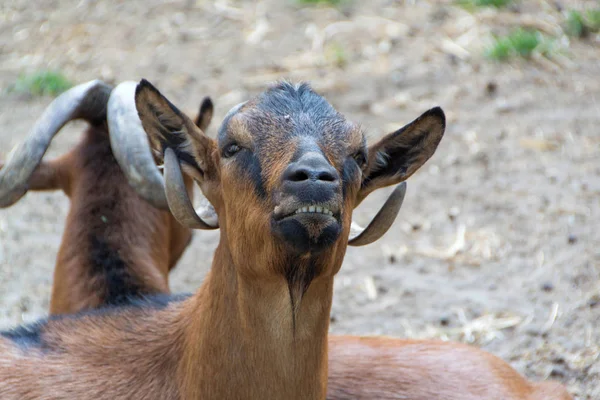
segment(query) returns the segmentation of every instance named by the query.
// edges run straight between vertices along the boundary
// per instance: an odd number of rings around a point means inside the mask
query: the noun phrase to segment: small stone
[[[564,367],[558,366],[554,366],[551,371],[550,374],[551,377],[555,377],[556,378],[561,377],[565,377],[566,375],[566,371]]]
[[[449,325],[451,321],[449,316],[441,316],[439,320],[440,325],[445,327]]]
[[[535,328],[531,327],[533,328],[527,328],[525,331],[526,334],[532,336],[543,336],[543,334],[539,328]]]
[[[25,312],[29,311],[30,305],[30,300],[27,298],[22,298],[20,303],[19,306],[21,313],[25,313]]]
[[[550,282],[546,282],[542,284],[541,289],[546,292],[550,292],[553,291],[554,287],[554,285]]]
[[[572,234],[569,234],[568,239],[568,244],[574,244],[576,243],[578,239],[576,235]]]
[[[454,221],[459,214],[460,213],[460,209],[457,207],[452,207],[448,212],[448,216],[451,221]]]
[[[389,256],[388,260],[390,264],[395,264],[397,261],[396,256],[393,254],[389,255]]]
[[[493,81],[491,81],[487,83],[485,88],[486,94],[489,96],[493,96],[497,91],[497,87],[498,89],[497,83]]]
[[[165,63],[160,63],[157,67],[157,72],[161,74],[162,74],[166,73],[168,69],[168,65]]]
[[[565,358],[559,355],[560,356],[557,356],[553,357],[552,362],[556,363],[557,364],[566,364],[566,362]]]

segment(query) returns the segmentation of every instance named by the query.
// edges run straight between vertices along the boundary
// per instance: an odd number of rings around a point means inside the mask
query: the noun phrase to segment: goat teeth
[[[295,210],[293,214],[306,213],[317,213],[325,215],[333,216],[333,212],[327,208],[326,207],[313,205],[314,206],[307,206],[301,207]]]

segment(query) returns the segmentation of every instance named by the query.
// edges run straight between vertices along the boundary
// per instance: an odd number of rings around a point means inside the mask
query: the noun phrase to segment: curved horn
[[[114,155],[129,183],[141,197],[159,209],[168,210],[169,206],[165,194],[165,187],[163,178],[152,155],[147,135],[142,126],[135,103],[135,92],[138,82],[127,81],[118,85],[113,91],[108,101],[108,108],[107,115],[111,147]]]
[[[367,227],[363,229],[352,221],[351,231],[348,244],[352,246],[363,246],[374,242],[383,236],[389,229],[392,225],[402,205],[406,191],[406,181],[397,185],[384,204]]]
[[[175,153],[171,148],[166,148],[164,156],[165,192],[169,207],[176,220],[184,226],[195,229],[211,230],[218,228],[218,220],[217,215],[213,207],[207,202],[208,206],[200,210],[200,214],[212,223],[206,222],[196,213],[188,196],[179,161]]]
[[[57,97],[45,110],[42,115],[37,121],[26,139],[14,148],[5,166],[0,171],[0,207],[8,207],[20,199],[28,190],[27,182],[31,175],[42,159],[53,138],[67,122],[76,119],[85,119],[93,123],[104,121],[106,117],[106,106],[112,87],[101,81],[95,80],[74,87]]]

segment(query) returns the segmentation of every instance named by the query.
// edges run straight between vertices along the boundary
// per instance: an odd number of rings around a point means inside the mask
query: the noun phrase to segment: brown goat
[[[30,149],[12,158],[10,164],[0,170],[0,201],[5,207],[11,204],[27,190],[62,190],[70,199],[70,207],[56,263],[50,308],[50,314],[74,313],[85,309],[120,304],[138,296],[169,292],[168,272],[176,263],[191,239],[191,230],[179,224],[168,211],[160,210],[141,198],[129,184],[111,150],[106,114],[106,108],[112,88],[100,82],[79,85],[57,98],[47,109],[56,111],[49,117],[54,121],[62,116],[56,112],[77,109],[77,114],[65,117],[63,124],[73,117],[83,118],[91,125],[84,133],[81,141],[71,151],[57,159],[49,161],[41,160],[52,138],[63,125],[47,124],[48,112],[44,116],[21,148]],[[197,121],[204,130],[212,117],[212,102],[207,97],[202,104]],[[192,181],[188,178],[187,183],[191,195]],[[26,166],[31,173],[19,173]]]
[[[198,228],[214,226],[193,214],[178,164],[195,177],[221,220],[221,239],[210,274],[195,297],[167,304],[157,300],[70,318],[63,318],[5,333],[0,341],[0,393],[3,398],[112,398],[220,399],[225,398],[324,399],[327,382],[327,329],[334,274],[339,270],[348,240],[352,210],[371,190],[405,180],[434,153],[445,128],[442,109],[434,109],[366,150],[362,132],[344,119],[328,103],[305,86],[279,85],[252,101],[233,110],[225,119],[217,141],[210,140],[148,83],[141,84],[135,97],[140,115],[155,149],[165,152],[165,172],[169,205],[180,220]],[[429,341],[413,342],[381,338],[331,337],[329,341],[329,399],[405,398],[418,399],[570,399],[560,386],[530,384],[498,358],[470,347]],[[400,185],[366,230],[352,235],[349,244],[360,245],[374,241],[387,230],[400,206],[404,190]]]
[[[414,400],[573,400],[561,384],[552,381],[537,383],[528,381],[505,362],[497,357],[474,347],[462,344],[435,340],[405,340],[382,337],[329,336],[329,376],[327,400],[368,400],[372,399],[385,400],[407,399]]]

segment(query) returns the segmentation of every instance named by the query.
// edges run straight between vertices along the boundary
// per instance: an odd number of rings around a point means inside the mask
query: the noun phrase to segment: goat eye
[[[241,150],[241,147],[238,145],[234,143],[226,146],[223,151],[223,157],[227,158],[231,157]]]
[[[359,167],[359,168],[363,169],[366,165],[366,155],[364,151],[360,150],[352,155],[353,158]]]

